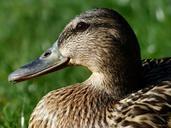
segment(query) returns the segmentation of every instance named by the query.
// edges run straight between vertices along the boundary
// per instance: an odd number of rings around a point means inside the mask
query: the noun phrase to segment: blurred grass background
[[[86,10],[98,7],[103,7],[115,9],[125,17],[133,28],[137,35],[142,51],[142,57],[145,58],[149,57],[150,58],[154,57],[157,58],[167,56],[171,56],[171,16],[171,0],[120,0],[71,0],[63,0],[61,1],[55,0],[0,0],[0,128],[26,128],[28,124],[28,120],[31,112],[41,97],[51,90],[74,83],[84,81],[91,73],[84,68],[70,68],[32,80],[13,85],[7,82],[8,74],[22,65],[37,57],[45,50],[52,45],[52,44],[58,37],[64,26],[76,15]]]

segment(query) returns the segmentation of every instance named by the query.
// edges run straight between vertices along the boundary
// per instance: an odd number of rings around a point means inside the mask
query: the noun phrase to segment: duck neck
[[[116,65],[116,63],[112,63],[111,65],[101,67],[98,71],[92,72],[92,74],[87,81],[84,82],[88,83],[87,82],[97,89],[104,91],[112,96],[114,99],[119,100],[123,98],[131,93],[136,91],[142,88],[142,87],[140,83],[141,79],[141,63],[137,64],[131,63],[124,63]]]

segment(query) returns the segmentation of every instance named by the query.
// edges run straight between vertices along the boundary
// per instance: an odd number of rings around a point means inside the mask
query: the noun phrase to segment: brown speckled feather
[[[143,61],[143,69],[145,72],[145,76],[144,80],[148,85],[148,87],[131,94],[127,97],[119,101],[116,101],[107,94],[99,92],[93,89],[89,85],[85,86],[77,84],[76,85],[57,90],[51,92],[42,99],[39,103],[31,116],[29,128],[45,128],[45,126],[48,128],[61,128],[110,128],[164,128],[171,127],[169,121],[171,117],[171,85],[170,78],[171,72],[163,72],[162,76],[160,76],[161,79],[158,78],[162,69],[166,69],[170,66],[171,58],[167,58],[165,59],[147,60]],[[152,78],[157,77],[158,81],[154,82]],[[154,85],[150,85],[151,82]]]

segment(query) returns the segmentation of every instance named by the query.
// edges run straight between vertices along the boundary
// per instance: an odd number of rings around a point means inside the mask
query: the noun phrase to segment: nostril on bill
[[[43,57],[45,58],[51,55],[51,51],[49,50],[47,51],[43,54]]]

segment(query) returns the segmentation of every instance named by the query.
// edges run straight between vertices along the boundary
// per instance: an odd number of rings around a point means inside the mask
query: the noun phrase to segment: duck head
[[[15,81],[17,82],[33,78],[34,77],[54,71],[55,71],[70,65],[80,65],[85,66],[94,74],[102,74],[108,78],[111,85],[115,84],[115,88],[117,88],[116,85],[119,84],[124,86],[128,84],[133,87],[139,81],[140,77],[141,62],[140,57],[140,52],[138,42],[134,33],[129,25],[126,21],[121,15],[114,11],[109,9],[95,9],[93,10],[87,11],[74,18],[64,29],[57,40],[50,49],[45,52],[37,59],[31,63],[24,66],[9,75],[9,81]]]

